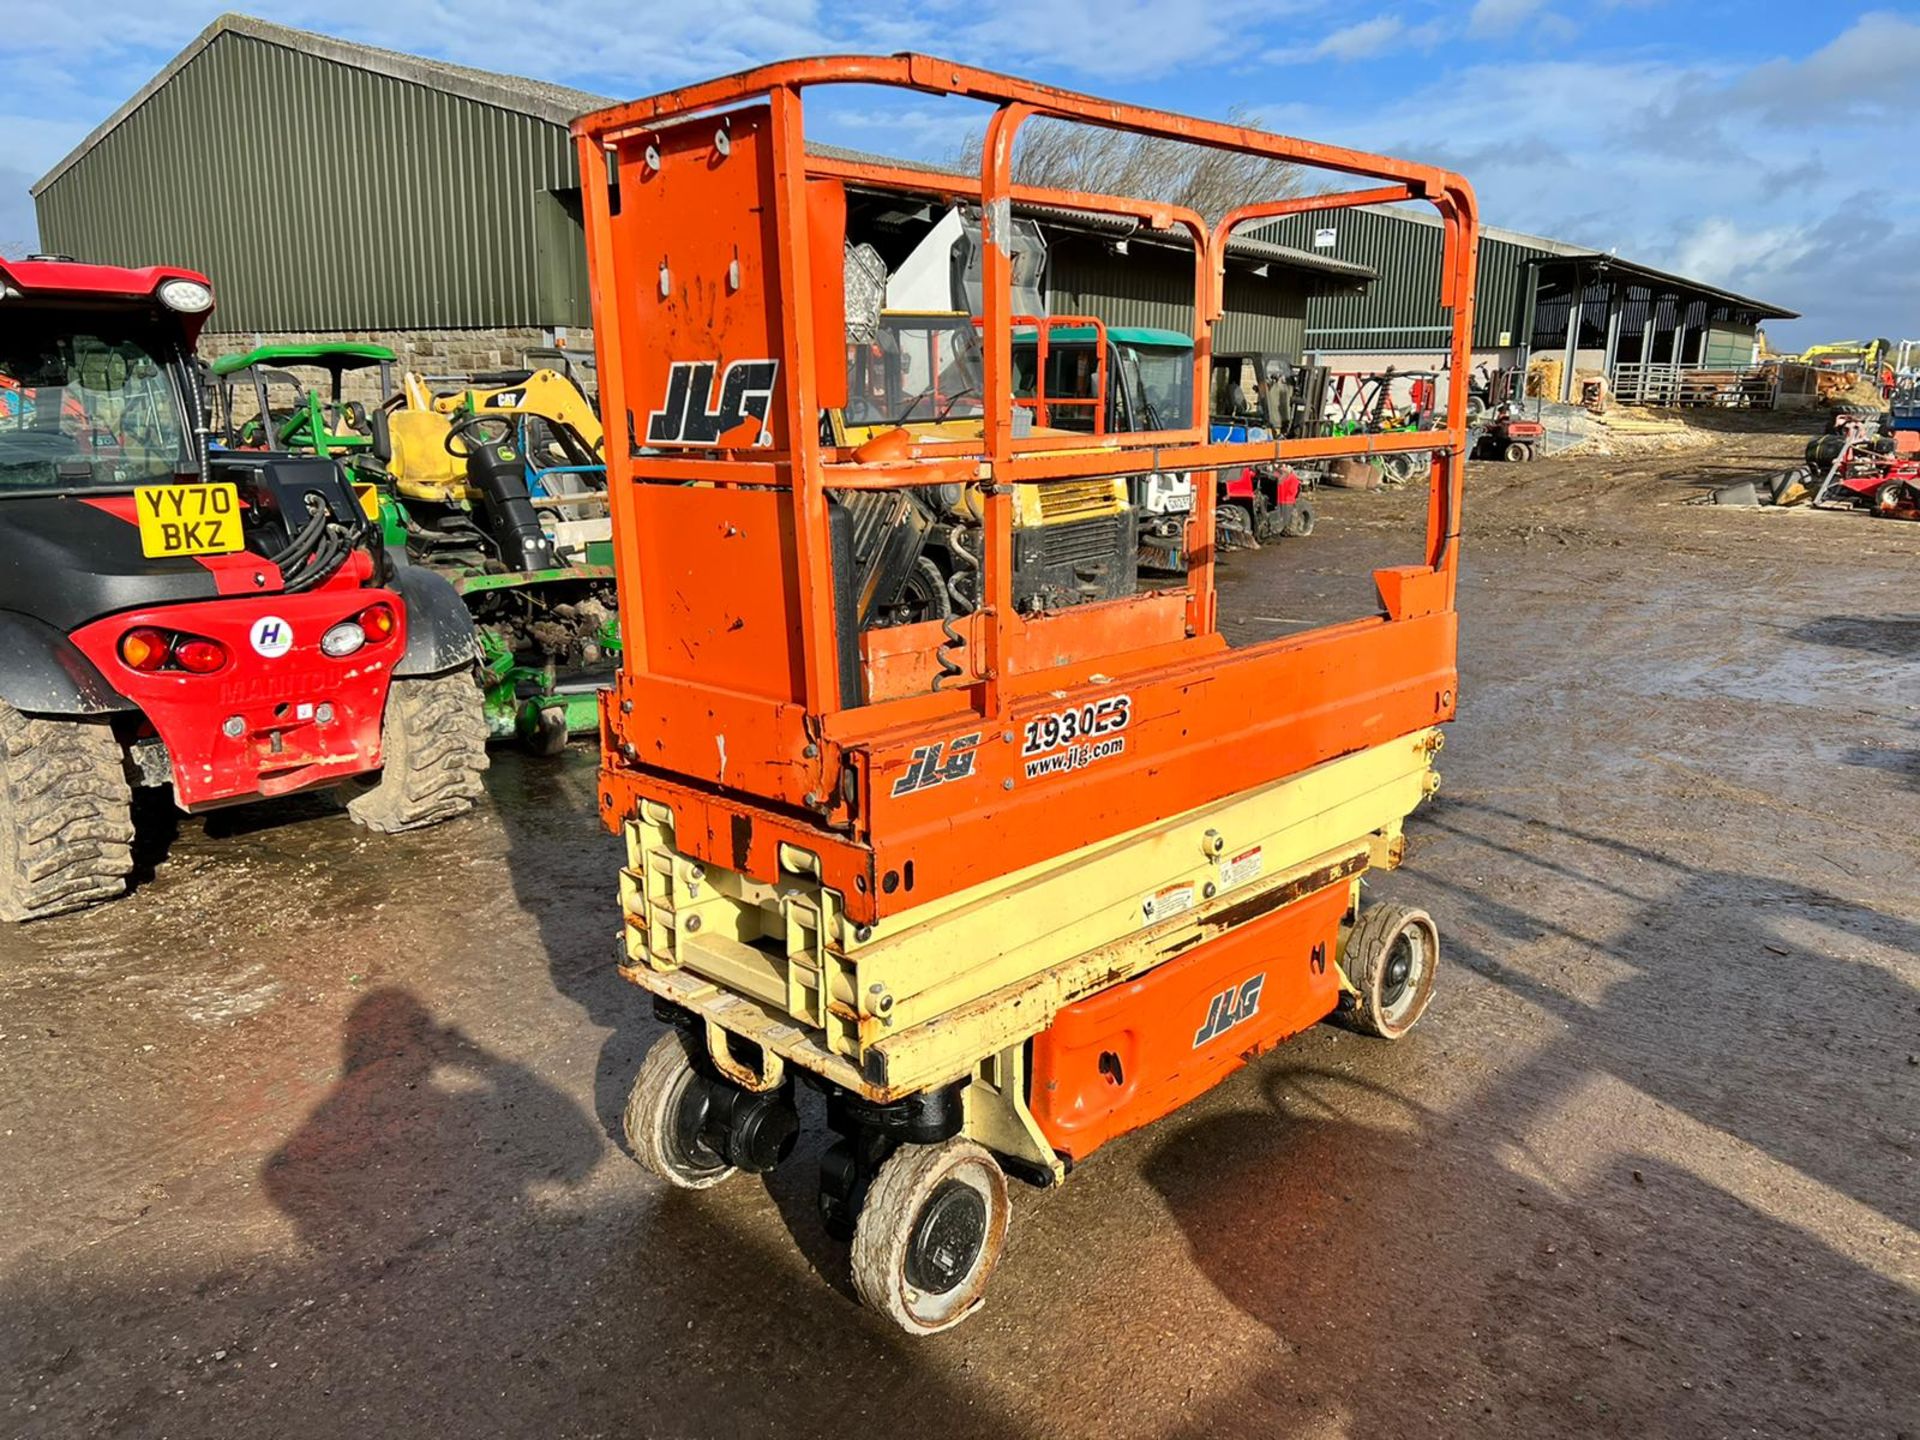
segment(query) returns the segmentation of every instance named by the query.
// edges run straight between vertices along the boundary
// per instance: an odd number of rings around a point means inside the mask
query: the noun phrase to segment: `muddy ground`
[[[610,967],[616,849],[594,826],[592,757],[496,759],[487,814],[417,837],[368,837],[324,799],[148,827],[145,883],[114,908],[0,935],[0,1434],[300,1437],[305,1435],[1920,1436],[1920,528],[1858,517],[1688,508],[1699,488],[1789,463],[1802,441],[1780,430],[1678,456],[1474,467],[1465,554],[1463,714],[1442,757],[1446,788],[1413,822],[1411,863],[1377,889],[1432,908],[1450,962],[1428,1022],[1400,1047],[1315,1030],[1159,1125],[1108,1147],[1052,1194],[1018,1189],[1011,1247],[984,1314],[952,1335],[913,1344],[849,1300],[844,1256],[815,1221],[809,1159],[824,1143],[816,1108],[798,1165],[701,1194],[663,1194],[615,1141],[622,1091],[657,1027]],[[1367,566],[1411,555],[1420,495],[1326,495],[1318,534],[1224,561],[1222,610],[1241,641],[1365,608]]]

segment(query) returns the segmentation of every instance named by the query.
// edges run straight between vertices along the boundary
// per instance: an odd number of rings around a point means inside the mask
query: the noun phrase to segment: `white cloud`
[[[1509,34],[1543,7],[1544,0],[1476,0],[1469,17],[1468,28],[1473,35],[1481,37]]]
[[[1383,53],[1400,37],[1405,27],[1403,21],[1396,16],[1381,16],[1353,24],[1332,32],[1311,48],[1315,56],[1351,61]]]

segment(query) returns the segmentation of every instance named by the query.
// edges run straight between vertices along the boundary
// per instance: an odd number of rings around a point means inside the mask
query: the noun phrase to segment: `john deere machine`
[[[316,455],[210,449],[193,348],[214,299],[205,277],[173,268],[126,269],[41,257],[0,262],[0,614],[0,918],[23,921],[77,908],[120,894],[132,870],[132,788],[164,788],[189,812],[337,784],[350,788],[349,814],[374,830],[400,830],[448,819],[474,806],[487,762],[474,628],[453,588],[440,576],[397,562],[337,461]]]
[[[610,530],[605,507],[601,427],[592,405],[570,374],[548,366],[452,382],[401,372],[393,351],[370,343],[327,342],[269,347],[214,362],[218,432],[226,445],[241,449],[272,445],[314,455],[341,457],[376,498],[386,542],[398,554],[448,577],[479,623],[488,728],[497,737],[517,735],[538,752],[550,753],[597,724],[597,692],[609,677],[619,643],[613,612]],[[378,368],[377,400],[344,398],[343,376]]]
[[[1452,310],[1451,416],[1465,417],[1477,231],[1472,191],[1447,171],[1088,97],[921,55],[789,61],[604,110],[574,123],[595,302],[623,653],[603,706],[599,814],[627,843],[620,883],[620,967],[669,1026],[642,1063],[624,1114],[627,1140],[659,1182],[695,1191],[787,1162],[800,1124],[796,1086],[818,1089],[836,1139],[820,1165],[821,1221],[847,1242],[858,1296],[915,1336],[957,1325],[980,1306],[1009,1230],[1008,1176],[1051,1187],[1108,1143],[1179,1108],[1285,1037],[1329,1018],[1388,1041],[1405,1038],[1429,1006],[1441,958],[1434,920],[1390,896],[1408,817],[1437,784],[1432,765],[1458,692],[1456,614],[1465,423],[1420,433],[1217,441],[1199,404],[1234,229],[1291,212],[1424,201],[1445,230],[1439,302]],[[1402,564],[1374,571],[1378,606],[1343,624],[1231,649],[1221,635],[1213,567],[1214,487],[1196,489],[1184,575],[1164,588],[1106,582],[1074,604],[1027,606],[1021,517],[1046,512],[1049,494],[1101,496],[1144,475],[1311,461],[1358,453],[1435,455],[1426,536]],[[1015,337],[1034,312],[1018,305],[1007,217],[1016,191],[1023,204],[1073,207],[1185,230],[1194,243],[1193,385],[1148,431],[1062,432],[1016,395]],[[961,200],[983,216],[979,376],[876,418],[860,444],[830,421],[855,403],[846,355],[881,323],[846,243],[850,192],[917,206]],[[1011,161],[1022,125],[1041,116],[1366,176],[1361,189],[1237,207],[1218,224],[1162,201],[1014,186]],[[812,87],[844,82],[962,97],[993,107],[977,177],[809,153],[803,115]],[[979,568],[950,614],[924,619],[865,606],[858,510],[914,494],[968,517]],[[980,411],[958,434],[942,425],[968,403]]]

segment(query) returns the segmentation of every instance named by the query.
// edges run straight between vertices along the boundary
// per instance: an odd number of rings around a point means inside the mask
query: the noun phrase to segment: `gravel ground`
[[[594,825],[592,756],[496,759],[487,812],[420,836],[369,837],[324,797],[176,822],[148,814],[140,888],[113,908],[0,934],[0,1434],[58,1436],[580,1435],[1435,1436],[1920,1436],[1920,684],[1920,528],[1860,516],[1689,508],[1702,488],[1789,464],[1802,439],[1775,427],[1684,454],[1473,467],[1464,559],[1462,716],[1442,757],[1446,788],[1412,823],[1410,863],[1378,889],[1434,911],[1448,947],[1439,1000],[1420,1031],[1393,1048],[1323,1028],[1299,1038],[1157,1126],[1113,1144],[1051,1194],[1017,1187],[1012,1245],[983,1315],[948,1337],[910,1343],[849,1300],[845,1252],[819,1231],[808,1164],[694,1195],[662,1193],[614,1140],[624,1088],[657,1027],[610,966],[617,848]],[[1323,495],[1317,534],[1224,559],[1221,611],[1241,643],[1368,608],[1368,568],[1413,553],[1424,495]],[[820,1114],[808,1110],[803,1161],[825,1145]]]

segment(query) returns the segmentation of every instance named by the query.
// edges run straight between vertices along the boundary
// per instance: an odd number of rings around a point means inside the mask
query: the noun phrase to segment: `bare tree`
[[[1214,222],[1238,204],[1291,197],[1306,189],[1301,167],[1285,161],[1075,123],[1036,119],[1021,129],[1015,155],[1015,175],[1021,182],[1047,187],[1158,200],[1188,206]],[[979,171],[985,131],[970,134],[950,160],[957,168]],[[1256,129],[1258,117],[1237,105],[1228,112],[1227,123]]]

